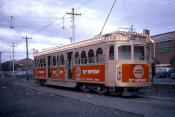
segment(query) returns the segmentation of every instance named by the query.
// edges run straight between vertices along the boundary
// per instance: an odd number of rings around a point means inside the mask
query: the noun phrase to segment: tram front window
[[[144,46],[135,45],[134,48],[134,60],[144,60],[145,58]]]
[[[119,60],[130,60],[131,58],[131,46],[129,45],[122,45],[124,46],[119,46],[118,51],[118,56]]]

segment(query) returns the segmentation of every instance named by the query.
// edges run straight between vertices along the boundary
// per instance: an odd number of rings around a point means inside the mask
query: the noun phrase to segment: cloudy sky
[[[94,37],[94,36],[99,34],[106,18],[112,5],[115,0],[0,0],[0,52],[2,52],[2,61],[6,61],[12,59],[12,43],[15,43],[15,60],[21,59],[26,57],[25,50],[26,52],[25,44],[25,40],[21,38],[27,35],[27,36],[33,38],[29,40],[29,54],[32,59],[32,49],[34,48],[39,50],[51,47],[64,45],[70,43],[71,34],[71,16],[66,14],[66,12],[71,12],[71,9],[74,8],[76,13],[80,13],[83,15],[75,17],[76,31],[76,41],[78,41]],[[173,31],[175,31],[175,0],[117,0],[112,12],[106,25],[104,29],[103,34],[109,32],[118,30],[119,27],[128,28],[134,25],[134,29],[139,32],[146,28],[150,30],[152,35]],[[11,21],[11,16],[13,17]],[[10,28],[12,26],[15,28]]]

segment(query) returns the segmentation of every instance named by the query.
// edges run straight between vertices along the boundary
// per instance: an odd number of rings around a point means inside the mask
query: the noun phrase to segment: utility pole
[[[15,44],[16,43],[12,43],[11,48],[12,46],[12,54],[13,58],[12,63],[13,61],[12,65],[13,69],[12,76],[14,79],[14,61],[15,63],[14,54],[14,48],[17,47]]]
[[[1,56],[2,52],[0,52],[0,76],[1,74]]]
[[[66,14],[72,15],[71,19],[72,17],[72,34],[71,43],[75,42],[75,24],[74,19],[75,21],[75,15],[81,15],[81,13],[75,13],[74,7],[73,9],[72,7],[72,12],[67,12]]]
[[[31,38],[30,38],[27,36],[21,38],[26,40],[26,56],[27,60],[26,71],[27,79],[26,77],[27,81],[29,79],[28,74],[29,62],[28,49],[28,39],[33,39]]]

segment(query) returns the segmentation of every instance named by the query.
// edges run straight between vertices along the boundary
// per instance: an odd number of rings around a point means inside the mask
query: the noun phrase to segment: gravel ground
[[[152,96],[165,97],[175,97],[175,85],[161,84],[156,84],[152,85],[149,89],[143,89],[144,95]]]
[[[46,117],[60,117],[58,116],[65,117],[136,117],[141,116],[133,113],[131,113],[125,112],[117,110],[106,108],[100,106],[96,106],[88,103],[78,101],[63,97],[53,94],[49,93],[41,92],[27,88],[26,88],[12,84],[15,80],[9,79],[0,78],[0,117],[35,117],[39,116]]]

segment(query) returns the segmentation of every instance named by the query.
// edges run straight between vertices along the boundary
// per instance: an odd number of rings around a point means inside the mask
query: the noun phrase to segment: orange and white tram
[[[35,66],[34,73],[35,71],[35,78],[41,83],[45,84],[56,85],[66,87],[77,87],[84,91],[93,90],[98,93],[103,93],[107,91],[112,92],[118,93],[123,95],[136,94],[140,88],[147,87],[151,86],[151,80],[152,74],[150,58],[150,46],[152,43],[152,41],[147,34],[141,33],[131,32],[118,31],[114,32],[95,37],[91,39],[73,43],[59,47],[52,48],[41,51],[34,54]]]

